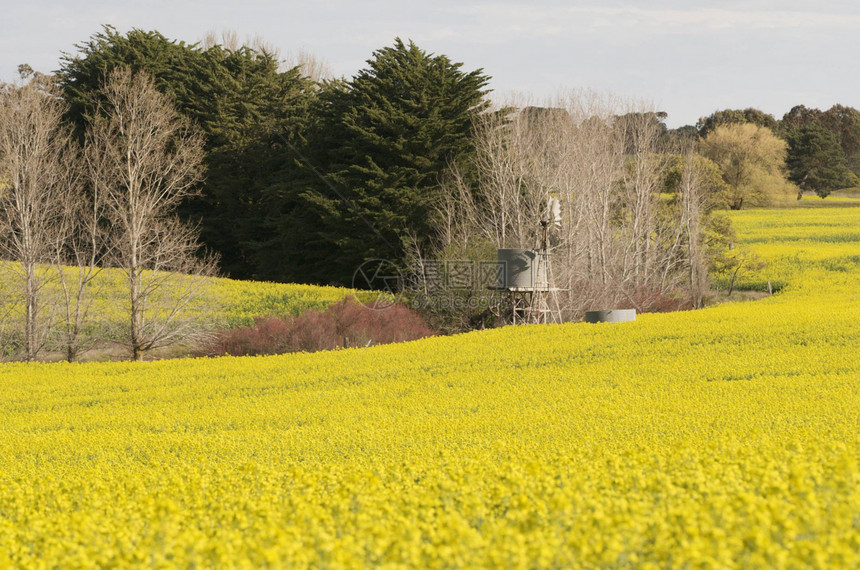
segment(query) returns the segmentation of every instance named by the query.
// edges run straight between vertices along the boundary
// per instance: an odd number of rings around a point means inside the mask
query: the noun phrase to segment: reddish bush
[[[351,299],[346,299],[321,311],[308,311],[293,319],[269,318],[258,318],[254,326],[222,331],[205,353],[209,355],[248,355],[275,354],[288,352],[329,350],[341,347],[365,346],[413,340],[435,334],[418,314],[405,306],[397,304],[382,310],[370,309]]]

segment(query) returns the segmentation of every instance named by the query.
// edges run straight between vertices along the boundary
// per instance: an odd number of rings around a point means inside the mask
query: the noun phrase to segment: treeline
[[[323,284],[350,284],[356,268],[366,259],[379,258],[403,262],[416,250],[430,251],[439,246],[439,204],[447,198],[444,182],[456,164],[460,182],[476,190],[480,182],[480,159],[475,136],[476,117],[500,117],[510,122],[512,109],[489,104],[489,77],[481,70],[463,70],[462,65],[399,40],[373,53],[365,68],[349,79],[318,77],[319,62],[305,60],[304,65],[285,66],[277,54],[263,46],[244,46],[234,42],[192,44],[171,40],[154,31],[133,30],[124,34],[108,26],[63,57],[57,76],[76,135],[82,138],[94,102],[104,97],[100,86],[109,70],[122,66],[149,74],[160,91],[170,96],[180,113],[203,133],[205,175],[198,194],[185,199],[179,209],[184,220],[199,225],[203,245],[220,256],[221,271],[232,277]],[[714,163],[722,179],[722,189],[707,198],[714,208],[733,208],[779,202],[807,189],[823,196],[834,189],[855,185],[860,171],[860,113],[838,105],[824,112],[795,106],[781,121],[754,109],[719,111],[691,126],[670,130],[664,126],[665,113],[649,112],[658,136],[660,154],[676,154],[683,141],[695,141],[698,153]]]
[[[770,131],[786,143],[786,172],[790,181],[802,191],[812,191],[822,198],[841,188],[860,186],[860,110],[837,104],[827,110],[811,109],[801,105],[795,106],[779,120],[768,114],[753,108],[741,110],[722,110],[700,119],[695,126],[695,133],[705,139],[720,128],[726,129],[734,125],[755,125]],[[680,130],[692,131],[692,127],[685,127]]]
[[[413,44],[399,41],[375,52],[367,67],[350,80],[311,80],[304,65],[283,69],[277,55],[263,48],[190,45],[169,40],[157,32],[132,31],[124,35],[107,27],[63,59],[58,77],[70,106],[69,117],[76,125],[85,124],[88,102],[100,96],[99,85],[106,71],[121,64],[150,74],[160,90],[171,95],[180,111],[204,132],[206,174],[200,195],[183,203],[182,216],[200,225],[202,241],[220,255],[222,271],[233,277],[298,282],[349,284],[355,269],[366,258],[400,259],[409,227],[420,235],[428,235],[429,209],[438,185],[438,177],[450,162],[469,155],[472,116],[488,108],[486,85],[490,79],[479,70],[467,72],[444,56],[430,55]]]

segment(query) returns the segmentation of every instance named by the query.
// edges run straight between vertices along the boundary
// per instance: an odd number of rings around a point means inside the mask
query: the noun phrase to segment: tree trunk
[[[34,263],[28,262],[25,268],[25,277],[26,281],[25,288],[26,292],[25,307],[25,342],[26,360],[31,361],[35,360],[38,352],[38,310],[36,269]]]
[[[134,266],[129,270],[130,292],[130,344],[132,355],[132,360],[138,361],[142,359],[140,332],[140,308],[139,303],[140,299],[139,290],[139,269]]]

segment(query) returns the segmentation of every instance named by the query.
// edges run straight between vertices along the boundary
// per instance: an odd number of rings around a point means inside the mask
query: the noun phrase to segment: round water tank
[[[587,311],[585,314],[585,322],[590,323],[598,323],[602,322],[611,323],[635,321],[636,317],[636,309],[615,309],[613,310],[609,310]]]
[[[545,254],[533,250],[521,249],[498,249],[498,259],[499,267],[497,287],[501,289],[530,289],[547,287],[547,270]]]

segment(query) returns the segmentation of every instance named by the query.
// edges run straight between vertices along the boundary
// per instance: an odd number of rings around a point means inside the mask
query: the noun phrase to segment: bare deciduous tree
[[[196,230],[183,225],[173,213],[181,201],[194,193],[202,175],[203,141],[177,113],[168,97],[158,92],[149,76],[118,68],[106,78],[103,90],[104,101],[96,113],[90,132],[88,155],[100,157],[89,162],[92,184],[104,193],[106,216],[111,226],[111,248],[109,260],[125,273],[129,294],[127,343],[133,359],[141,359],[144,352],[188,339],[198,326],[186,311],[201,292],[205,276],[215,273],[214,259],[200,260],[195,255],[199,247]]]
[[[623,267],[629,275],[625,275],[635,288],[653,288],[659,271],[660,253],[657,242],[659,235],[659,225],[656,218],[660,199],[659,194],[662,175],[665,165],[665,155],[658,152],[659,131],[656,125],[655,113],[649,112],[639,112],[635,110],[620,117],[618,128],[624,132],[626,165],[623,171],[624,202],[626,213],[625,227],[628,241],[624,252],[625,258]]]
[[[243,42],[239,40],[239,34],[234,30],[226,29],[221,31],[220,36],[216,31],[212,30],[208,31],[200,43],[201,48],[205,51],[218,45],[229,52],[236,52],[244,49],[248,49],[258,54],[267,54],[278,60],[280,52],[276,46],[270,42],[266,41],[261,35],[256,35],[249,37]],[[290,63],[291,58],[287,58],[283,63],[285,68],[290,68],[295,66]],[[308,54],[308,62],[314,57]],[[305,61],[300,57],[298,62]],[[300,51],[300,56],[304,53]]]
[[[683,229],[687,249],[686,254],[686,262],[688,269],[688,285],[693,308],[701,308],[704,303],[704,297],[707,290],[707,275],[706,260],[703,241],[703,218],[707,208],[707,202],[709,198],[705,190],[704,173],[701,165],[691,147],[683,155],[683,162],[679,184],[680,224]]]
[[[238,34],[235,30],[227,29],[223,29],[219,35],[217,31],[213,30],[207,31],[201,43],[202,49],[206,50],[216,46],[220,46],[229,51],[236,51],[241,48],[241,43]]]
[[[109,231],[105,225],[106,190],[95,175],[103,169],[103,162],[107,157],[97,154],[95,145],[88,141],[80,157],[80,183],[71,185],[61,194],[63,213],[53,255],[62,298],[61,303],[62,314],[60,320],[63,347],[67,362],[75,361],[81,353],[93,347],[102,339],[93,334],[85,335],[84,330],[91,320],[90,308],[104,284],[97,281],[112,245],[108,242]]]
[[[20,83],[0,85],[0,255],[4,260],[18,262],[7,266],[19,277],[22,284],[23,320],[22,342],[23,358],[33,361],[45,347],[51,327],[50,303],[45,303],[43,297],[51,266],[53,245],[63,240],[64,194],[73,183],[74,162],[69,155],[73,147],[70,132],[62,123],[64,107],[51,78],[33,72],[27,67],[22,65]]]
[[[288,54],[283,63],[283,67],[288,68],[299,67],[302,75],[310,79],[315,82],[320,82],[335,77],[331,67],[327,62],[312,52],[302,49],[294,54]]]
[[[641,310],[684,283],[685,256],[701,252],[687,246],[684,231],[700,232],[700,225],[692,210],[699,205],[693,193],[685,194],[687,218],[683,219],[659,196],[668,158],[659,149],[660,115],[642,105],[626,106],[613,97],[582,91],[542,107],[509,105],[514,111],[506,117],[491,113],[478,118],[475,139],[477,158],[471,167],[477,172],[477,183],[468,182],[454,166],[439,206],[441,254],[468,257],[478,241],[496,248],[540,248],[542,223],[547,221],[547,203],[552,197],[560,203],[563,221],[555,238],[551,255],[555,284],[571,292],[563,301],[569,318],[586,309],[612,307],[624,302]],[[701,274],[695,274],[696,284],[701,284]]]

